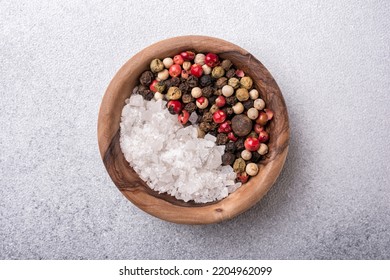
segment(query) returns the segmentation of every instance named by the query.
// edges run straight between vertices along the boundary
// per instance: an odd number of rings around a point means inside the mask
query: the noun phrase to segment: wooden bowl
[[[108,172],[116,186],[130,201],[141,209],[154,216],[171,222],[187,224],[208,224],[230,219],[247,210],[259,201],[267,192],[275,182],[284,164],[288,152],[289,138],[289,126],[287,109],[279,87],[267,69],[253,56],[245,50],[229,42],[216,38],[201,36],[182,36],[161,41],[142,50],[125,63],[113,78],[106,91],[102,101],[98,118],[98,140],[101,156]],[[230,59],[234,65],[241,69],[253,79],[256,87],[261,93],[261,97],[265,100],[267,107],[274,111],[274,117],[269,126],[270,132],[269,152],[264,160],[259,165],[259,173],[236,191],[221,201],[204,204],[180,201],[167,194],[160,194],[149,188],[146,184],[130,166],[124,157],[119,145],[121,112],[126,100],[130,95],[134,86],[138,83],[138,79],[142,72],[148,69],[151,59],[158,58],[172,57],[183,50],[191,50],[202,53],[214,52],[224,59]]]

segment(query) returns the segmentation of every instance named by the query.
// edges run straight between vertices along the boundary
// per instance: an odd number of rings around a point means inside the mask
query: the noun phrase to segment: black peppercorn
[[[211,86],[207,86],[207,87],[202,88],[202,94],[203,96],[208,98],[213,95],[214,90]]]
[[[226,135],[228,134],[223,133],[219,133],[217,136],[216,144],[218,145],[222,145],[226,144],[229,140],[228,136]]]
[[[184,94],[183,96],[182,94],[182,99],[183,103],[188,104],[186,103],[194,102],[195,99],[193,98],[191,94]]]
[[[190,88],[187,83],[183,82],[185,83],[181,83],[179,86],[179,88],[183,94],[189,93],[190,92]]]
[[[216,129],[212,129],[214,130],[210,130],[209,133],[209,134],[215,136],[213,137],[217,137],[218,133],[218,130]]]
[[[213,116],[210,112],[206,112],[203,114],[202,121],[205,122],[211,122],[213,120]]]
[[[203,109],[197,108],[197,111],[199,115],[202,115],[206,112],[208,112],[208,109]]]
[[[229,69],[226,73],[225,76],[229,79],[235,76],[235,72],[236,70],[232,68],[233,69]]]
[[[227,79],[226,77],[222,77],[216,80],[218,81],[215,82],[215,86],[219,89],[220,89],[224,86],[227,85]]]
[[[218,89],[214,91],[214,95],[217,96],[223,95],[222,94],[222,89]]]
[[[222,154],[222,165],[232,165],[234,162],[236,158],[235,155],[229,152]]]
[[[207,99],[209,99],[209,104],[214,104],[218,96],[213,95]]]
[[[138,93],[145,98],[148,93],[150,92],[149,88],[143,85],[140,85],[138,88]]]
[[[169,86],[173,86],[178,87],[180,83],[180,78],[176,77],[173,77],[170,81],[171,85]]]
[[[226,102],[227,104],[232,106],[237,103],[238,100],[237,99],[234,95],[233,96],[227,97],[226,98]]]
[[[235,153],[236,149],[235,143],[233,142],[228,142],[225,147],[225,150],[226,152]]]
[[[140,82],[142,85],[149,86],[152,82],[154,79],[154,74],[150,71],[146,71],[142,73],[140,78]]]
[[[198,85],[198,78],[192,75],[187,79],[187,82],[189,86],[189,87],[194,88],[192,87],[197,87]]]
[[[262,158],[262,156],[256,151],[257,152],[252,152],[251,162],[258,163]]]
[[[245,149],[244,140],[245,142],[244,138],[240,138],[235,142],[236,148],[237,151],[241,151]]]
[[[217,129],[219,126],[219,124],[214,122],[211,122],[211,129]]]
[[[184,106],[184,109],[190,113],[190,114],[196,110],[197,108],[196,104],[192,102],[187,104]]]
[[[154,95],[154,93],[153,92],[149,90],[148,94],[147,92],[146,95],[145,94],[144,98],[149,101],[153,99]]]
[[[210,75],[204,75],[200,77],[199,82],[199,83],[201,87],[205,87],[211,85],[212,81],[212,79]]]
[[[213,129],[215,130],[211,130],[208,132],[209,134],[214,136],[217,137],[218,133],[217,129]]]
[[[233,108],[229,107],[226,108],[226,113],[228,116],[229,117],[233,117],[234,116],[234,112]]]
[[[244,106],[245,110],[248,110],[253,107],[254,103],[254,100],[250,99],[249,100],[242,102],[243,106]]]
[[[211,127],[210,123],[206,122],[201,122],[199,125],[200,130],[201,130],[207,133],[208,132],[210,131]]]

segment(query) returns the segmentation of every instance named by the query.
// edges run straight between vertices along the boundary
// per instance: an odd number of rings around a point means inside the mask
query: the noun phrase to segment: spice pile
[[[204,54],[184,51],[172,58],[168,57],[163,59],[153,59],[150,64],[150,70],[143,72],[140,78],[140,84],[134,88],[133,94],[139,94],[146,100],[166,100],[169,113],[178,115],[178,120],[183,126],[196,125],[199,138],[207,137],[218,145],[224,145],[224,152],[222,156],[222,165],[232,166],[237,175],[236,180],[244,183],[248,181],[249,177],[257,175],[258,171],[258,163],[268,151],[267,143],[269,139],[269,135],[266,125],[273,117],[273,111],[265,108],[266,104],[261,98],[258,90],[254,88],[253,80],[240,69],[236,69],[228,59],[221,61],[218,55],[212,53]]]

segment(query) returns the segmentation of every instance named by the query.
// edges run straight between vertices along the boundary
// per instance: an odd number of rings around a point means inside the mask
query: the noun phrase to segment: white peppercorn
[[[251,108],[247,111],[247,115],[250,119],[255,120],[256,120],[259,114],[259,111],[255,108],[251,107],[253,108]]]
[[[236,104],[232,106],[233,110],[236,115],[243,113],[244,109],[244,107],[242,103],[241,102],[237,102]]]
[[[252,100],[255,100],[259,98],[259,92],[255,89],[253,89],[249,91],[249,95]]]
[[[198,54],[197,53],[194,59],[195,64],[204,65],[205,63],[205,55],[201,53]]]
[[[259,99],[254,100],[254,108],[255,108],[260,111],[264,109],[265,105],[265,104],[264,100],[263,100],[259,98]]]
[[[169,71],[166,69],[163,70],[159,72],[158,72],[157,76],[157,80],[159,81],[163,81],[167,79],[168,79],[169,75]]]
[[[258,153],[261,155],[264,155],[268,153],[268,147],[265,143],[261,143],[259,148],[257,152]]]
[[[156,100],[164,99],[162,98],[164,97],[163,94],[157,91],[156,93],[155,91],[154,98]]]
[[[241,157],[245,160],[250,160],[252,156],[252,153],[251,152],[247,150],[243,150],[241,153]]]
[[[182,66],[184,70],[189,70],[191,67],[191,62],[187,61],[184,61]]]
[[[169,69],[173,64],[173,59],[169,57],[163,59],[163,63],[165,67],[165,68]]]
[[[233,87],[229,85],[226,85],[222,87],[222,93],[225,97],[229,97],[233,95],[234,91]]]
[[[202,96],[202,92],[201,88],[197,87],[194,87],[191,91],[191,93],[192,97],[197,98],[201,97]]]
[[[245,168],[246,173],[250,176],[254,176],[257,175],[258,171],[258,167],[257,164],[253,163],[250,163],[246,165],[246,170]]]
[[[204,64],[203,66],[202,64],[203,73],[204,75],[208,75],[210,74],[212,70],[211,67],[207,66],[209,65]]]

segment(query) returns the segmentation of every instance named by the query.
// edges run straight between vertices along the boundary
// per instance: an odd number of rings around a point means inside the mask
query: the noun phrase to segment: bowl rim
[[[208,224],[220,222],[235,217],[252,207],[265,195],[275,182],[282,169],[288,153],[290,131],[287,108],[282,94],[276,82],[264,65],[248,52],[237,45],[221,39],[207,36],[190,35],[170,38],[155,43],[143,49],[128,60],[118,71],[112,79],[102,99],[99,111],[97,126],[98,145],[101,156],[110,177],[125,197],[142,210],[158,218],[171,222],[187,224]],[[178,205],[152,194],[148,191],[142,190],[146,185],[139,182],[140,179],[137,174],[134,182],[129,179],[125,185],[120,177],[128,176],[125,171],[121,174],[116,174],[118,168],[116,158],[108,160],[109,153],[113,148],[113,143],[119,142],[118,134],[121,111],[120,109],[118,122],[118,112],[113,109],[124,106],[123,96],[125,90],[132,89],[141,72],[146,68],[139,65],[148,65],[151,57],[164,57],[163,53],[169,52],[174,53],[186,49],[192,49],[198,52],[215,52],[222,56],[230,57],[229,55],[247,59],[247,64],[256,65],[256,73],[260,73],[262,78],[255,81],[256,86],[272,89],[266,95],[272,95],[271,101],[281,106],[281,112],[275,112],[274,119],[283,123],[278,139],[274,140],[277,153],[274,157],[258,164],[261,172],[229,196],[219,201],[210,204],[198,205],[194,207]],[[242,69],[250,75],[254,68]],[[261,174],[266,175],[253,180]],[[127,99],[131,94],[131,90],[128,92]],[[129,172],[133,171],[129,166]],[[124,158],[122,153],[121,161]]]

